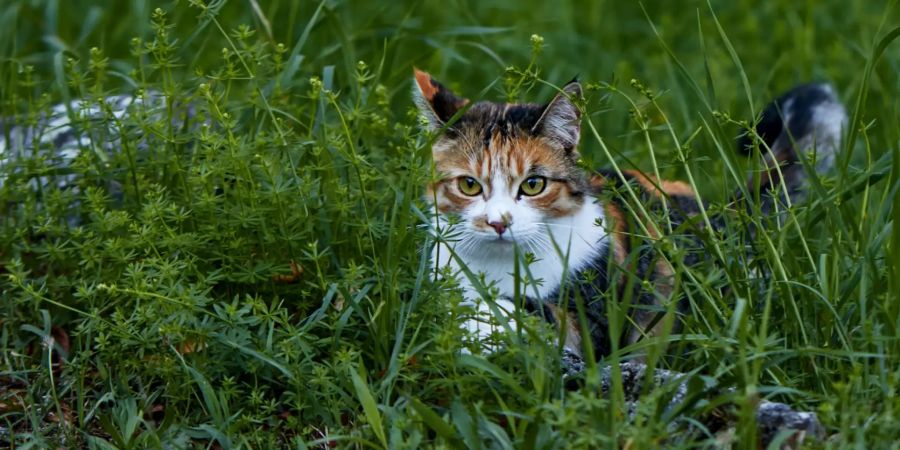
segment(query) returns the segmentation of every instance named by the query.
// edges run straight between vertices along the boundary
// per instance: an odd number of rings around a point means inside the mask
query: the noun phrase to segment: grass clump
[[[12,1],[0,15],[0,112],[4,142],[0,176],[0,443],[14,447],[372,447],[465,446],[506,447],[697,446],[713,437],[689,431],[676,417],[699,418],[720,403],[736,403],[740,444],[753,444],[753,406],[760,397],[783,401],[817,412],[832,437],[822,445],[888,447],[900,436],[896,392],[900,286],[898,268],[898,111],[897,7],[868,1],[832,2],[799,14],[791,2],[733,2],[686,8],[667,6],[522,4],[301,2],[94,2]],[[665,408],[670,390],[651,391],[632,415],[620,396],[602,394],[590,371],[581,390],[566,391],[548,329],[530,320],[525,333],[503,337],[507,349],[489,357],[462,354],[461,299],[452,280],[434,280],[424,256],[431,244],[419,225],[428,216],[421,195],[431,175],[429,138],[421,133],[408,95],[412,65],[427,68],[459,93],[496,99],[539,101],[550,97],[553,87],[579,72],[589,89],[582,151],[586,166],[634,167],[669,178],[690,179],[714,212],[722,208],[756,162],[733,155],[732,138],[774,94],[802,80],[829,79],[839,88],[854,119],[836,171],[814,181],[814,195],[783,224],[749,242],[735,237],[760,218],[733,213],[726,234],[704,237],[715,258],[691,267],[672,257],[691,313],[681,334],[642,343],[652,365],[691,373],[698,400],[676,413]],[[13,145],[14,125],[51,137],[69,121],[82,139],[64,156],[48,144]],[[113,94],[129,100],[112,105]]]

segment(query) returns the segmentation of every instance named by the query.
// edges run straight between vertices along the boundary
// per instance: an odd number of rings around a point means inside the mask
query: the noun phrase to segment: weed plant
[[[319,2],[6,0],[0,14],[0,113],[4,142],[0,182],[0,445],[14,447],[168,448],[473,447],[565,448],[703,446],[715,440],[698,423],[716,407],[734,404],[736,446],[755,447],[754,405],[763,397],[817,412],[830,437],[812,447],[894,448],[899,437],[900,257],[900,129],[899,13],[895,1],[767,2],[573,2]],[[423,188],[433,176],[429,145],[409,98],[412,67],[426,68],[456,91],[476,99],[543,102],[576,73],[587,86],[582,151],[584,167],[632,168],[689,182],[726,224],[724,231],[700,236],[709,257],[689,266],[676,239],[656,240],[677,270],[677,293],[690,307],[682,330],[623,349],[586,370],[582,389],[566,390],[551,329],[528,317],[519,333],[496,335],[504,348],[492,355],[467,354],[456,280],[436,278],[425,256],[433,242],[421,226],[430,218]],[[759,160],[734,153],[733,138],[752,124],[767,99],[800,81],[831,80],[852,117],[835,171],[812,179],[809,200],[776,221],[728,205]],[[692,400],[675,411],[666,408],[672,387],[651,390],[633,412],[625,404],[620,380],[604,395],[597,381],[603,366],[644,352],[650,365],[689,373]],[[72,159],[62,158],[50,142],[13,143],[15,126],[47,137],[62,130],[46,118],[61,103],[63,116],[82,138]],[[115,94],[136,98],[122,113],[105,101]],[[626,310],[610,307],[612,327],[626,326]]]

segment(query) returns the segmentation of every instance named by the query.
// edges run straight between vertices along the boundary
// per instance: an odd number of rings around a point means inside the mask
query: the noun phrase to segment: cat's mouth
[[[515,243],[516,241],[515,237],[507,233],[500,235],[495,234],[497,233],[482,233],[477,233],[478,242],[489,245],[491,244],[502,245],[509,245]]]
[[[505,233],[501,235],[496,235],[496,234],[488,236],[485,240],[489,243],[500,245],[511,245],[516,243],[517,239],[513,236],[508,233]]]

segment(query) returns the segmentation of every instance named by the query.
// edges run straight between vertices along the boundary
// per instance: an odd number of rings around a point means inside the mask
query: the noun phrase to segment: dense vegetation
[[[427,445],[505,447],[690,446],[712,438],[685,425],[720,404],[734,403],[739,417],[735,435],[741,444],[753,446],[753,404],[769,397],[817,412],[831,436],[821,446],[891,447],[900,437],[900,359],[900,229],[891,226],[900,218],[900,60],[897,4],[866,0],[815,2],[637,2],[414,2],[170,1],[6,0],[0,14],[0,114],[5,142],[0,175],[0,446],[28,447],[414,447]],[[588,87],[582,151],[585,166],[632,168],[690,181],[714,211],[722,211],[756,160],[736,156],[732,139],[754,119],[766,100],[799,81],[828,80],[838,87],[853,119],[837,169],[813,182],[812,198],[780,225],[751,214],[728,211],[729,233],[702,237],[713,253],[709,263],[686,268],[673,251],[680,292],[692,311],[681,333],[646,341],[588,369],[582,389],[566,390],[549,330],[533,319],[521,334],[498,336],[505,349],[491,356],[460,353],[466,339],[456,325],[465,311],[451,280],[435,281],[424,256],[430,243],[419,224],[428,216],[422,189],[431,177],[429,137],[421,132],[409,97],[412,66],[428,70],[455,90],[472,98],[542,101],[577,73]],[[649,364],[691,373],[697,400],[676,411],[666,410],[667,389],[649,393],[631,418],[617,391],[603,396],[596,383],[598,369],[637,350],[648,353]],[[65,114],[85,137],[74,160],[62,164],[50,145],[11,157],[11,124],[37,126],[55,103],[75,101]],[[76,112],[119,93],[142,97],[123,115],[105,107],[89,120]],[[768,230],[749,242],[740,230],[763,225]],[[612,323],[621,330],[626,314],[612,308]]]

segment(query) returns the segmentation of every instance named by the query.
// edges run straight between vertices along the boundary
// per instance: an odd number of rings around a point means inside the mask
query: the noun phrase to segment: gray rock
[[[763,400],[758,405],[756,415],[759,445],[766,449],[774,440],[780,442],[780,448],[786,449],[795,448],[808,436],[818,440],[824,438],[824,430],[814,412],[797,411],[785,404]],[[629,413],[633,415],[644,391],[648,367],[643,363],[632,361],[618,363],[618,369],[621,375],[625,399],[629,404]],[[674,410],[688,398],[688,377],[683,373],[662,369],[654,369],[652,378],[653,388],[677,383],[667,409]],[[563,376],[572,388],[576,384],[571,382],[582,375],[585,369],[585,362],[576,354],[566,351],[562,357]],[[729,408],[710,418],[704,424],[711,431],[726,431],[734,425],[733,408]],[[609,392],[613,382],[613,366],[606,365],[599,369],[599,385],[604,392]],[[672,424],[688,423],[675,419]]]

